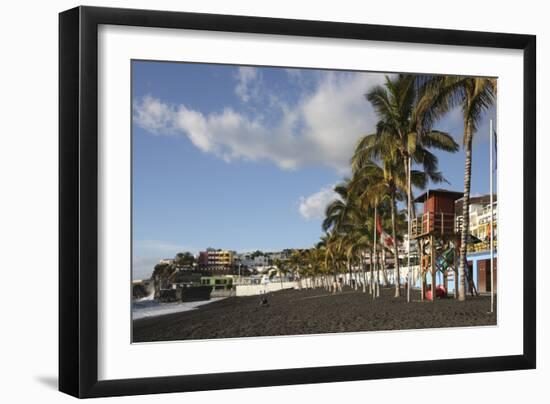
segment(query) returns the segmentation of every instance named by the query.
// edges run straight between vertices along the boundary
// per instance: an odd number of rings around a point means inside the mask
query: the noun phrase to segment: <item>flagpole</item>
[[[495,312],[494,311],[494,247],[494,229],[493,222],[494,224],[493,207],[493,122],[491,118],[490,123],[490,187],[490,250],[490,255],[491,259],[490,264],[491,288],[491,313]]]
[[[411,242],[410,244],[411,234],[411,158],[409,155],[408,160],[408,203],[408,222],[407,257],[408,278],[407,287],[407,302],[410,302],[410,294],[412,279],[411,271],[410,264],[411,266],[410,257],[410,250]]]

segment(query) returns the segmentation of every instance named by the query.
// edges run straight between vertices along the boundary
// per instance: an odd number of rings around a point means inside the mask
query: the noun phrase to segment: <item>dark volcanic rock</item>
[[[488,314],[490,307],[490,296],[473,297],[468,296],[466,302],[458,302],[452,298],[438,299],[434,302],[420,301],[420,294],[414,290],[412,302],[407,304],[404,290],[401,298],[393,298],[394,288],[381,288],[381,297],[375,300],[367,293],[345,289],[343,293],[332,295],[320,288],[313,290],[289,290],[268,294],[269,305],[259,305],[260,296],[240,297],[232,297],[202,306],[195,310],[133,321],[133,332],[134,342],[245,337],[328,333],[431,328],[496,325],[496,311],[492,314]]]

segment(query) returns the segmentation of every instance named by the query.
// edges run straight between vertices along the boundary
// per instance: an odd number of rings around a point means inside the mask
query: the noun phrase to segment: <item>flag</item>
[[[377,226],[377,231],[380,236],[380,241],[383,246],[389,249],[393,248],[394,244],[392,237],[384,231],[381,224],[380,218],[378,215],[376,224]]]

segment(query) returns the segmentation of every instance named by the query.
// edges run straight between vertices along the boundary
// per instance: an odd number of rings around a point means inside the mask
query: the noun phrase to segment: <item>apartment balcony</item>
[[[491,246],[489,240],[485,240],[487,241],[483,241],[476,243],[468,244],[467,252],[470,253],[475,253],[487,251],[490,251]],[[497,239],[494,239],[493,242],[494,251],[497,251],[497,245],[498,247]]]

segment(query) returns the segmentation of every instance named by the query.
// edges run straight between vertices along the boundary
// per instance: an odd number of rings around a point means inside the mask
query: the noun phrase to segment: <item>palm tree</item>
[[[353,220],[352,216],[358,209],[356,198],[357,197],[350,192],[349,184],[349,180],[345,179],[342,183],[338,184],[333,188],[339,197],[330,203],[325,210],[325,218],[322,224],[322,228],[326,232],[330,230],[336,235],[345,235],[353,225]],[[352,267],[348,264],[350,284],[351,284],[352,274]],[[344,239],[339,239],[340,244]]]
[[[328,282],[327,277],[329,274],[329,269],[326,264],[326,258],[327,250],[326,252],[327,242],[329,238],[329,234],[327,233],[320,237],[320,241],[315,245],[316,253],[316,259],[318,267],[318,271],[321,275],[322,282],[324,288],[328,290],[330,288]]]
[[[372,206],[375,210],[384,200],[389,199],[392,224],[393,252],[395,259],[395,274],[396,282],[395,297],[400,297],[400,291],[399,266],[396,228],[396,204],[397,200],[402,198],[402,190],[405,189],[403,175],[403,166],[398,163],[395,153],[392,156],[391,152],[396,150],[390,148],[382,161],[382,167],[374,162],[365,158],[364,154],[369,152],[361,148],[357,148],[352,158],[352,167],[354,174],[352,181],[354,189],[364,189],[360,197],[362,202]]]
[[[303,277],[305,289],[306,288],[307,290],[311,285],[312,284],[308,281],[311,274],[310,261],[310,256],[308,248],[300,251],[300,260],[301,264],[300,271],[300,281],[301,283]]]
[[[301,289],[302,288],[301,269],[304,260],[303,259],[303,251],[298,249],[293,249],[289,259],[289,263],[292,269],[292,275],[294,280],[297,272],[298,273],[299,279],[298,283],[298,287]]]
[[[434,149],[452,152],[458,151],[459,146],[448,133],[432,129],[434,121],[438,116],[438,105],[430,94],[425,92],[425,86],[421,86],[417,75],[405,74],[399,74],[396,78],[391,78],[387,76],[384,85],[375,86],[365,96],[374,108],[379,119],[374,136],[365,136],[357,146],[371,151],[369,158],[374,159],[381,158],[380,154],[387,151],[387,147],[384,143],[390,142],[402,159],[404,171],[408,180],[410,173],[410,165],[411,161],[421,165],[432,181],[439,182],[444,179],[437,170],[437,157],[427,149]],[[408,186],[407,191],[408,203],[410,198],[410,189]]]
[[[419,81],[416,75],[400,74],[394,78],[387,77],[384,85],[375,86],[366,95],[367,100],[372,104],[379,118],[375,135],[365,136],[360,142],[358,147],[370,151],[369,159],[381,159],[381,154],[387,152],[389,143],[401,158],[405,176],[408,184],[406,188],[407,214],[409,223],[416,216],[412,201],[411,178],[412,162],[420,164],[433,182],[440,182],[444,179],[437,169],[437,157],[427,149],[432,148],[452,152],[458,151],[458,145],[449,134],[432,128],[435,119],[438,115],[431,97],[423,93],[424,87],[418,85]]]
[[[305,274],[309,280],[309,286],[313,289],[317,288],[318,282],[318,276],[323,274],[322,268],[324,261],[324,249],[315,247],[304,251],[305,268],[306,268]]]
[[[311,249],[311,262],[313,271],[314,272],[316,280],[318,275],[321,277],[321,286],[326,286],[326,279],[327,269],[325,265],[325,259],[326,249],[324,245],[318,245],[314,247],[316,248]]]
[[[369,211],[369,207],[361,206],[357,193],[354,193],[350,186],[350,180],[343,180],[345,181],[335,186],[334,190],[338,194],[338,198],[331,202],[327,207],[325,213],[325,219],[322,224],[323,230],[329,234],[328,239],[331,243],[328,250],[328,254],[327,258],[335,258],[337,256],[336,251],[340,251],[346,257],[350,280],[355,279],[356,285],[358,284],[357,275],[354,279],[353,266],[354,263],[358,263],[362,274],[362,278],[363,291],[366,292],[366,283],[365,270],[363,256],[372,246],[371,231],[368,229],[372,228],[369,216],[372,212]],[[333,266],[337,265],[336,260],[333,259]]]
[[[286,262],[280,259],[275,259],[273,264],[274,264],[277,269],[278,274],[280,279],[281,291],[283,288],[283,274],[286,273]]]
[[[365,292],[366,284],[364,257],[369,254],[370,259],[371,279],[373,274],[373,265],[372,256],[374,244],[373,232],[375,227],[374,218],[374,212],[371,206],[367,205],[353,212],[354,219],[357,224],[354,229],[355,246],[357,250],[358,257],[361,267],[363,275],[363,292]],[[370,292],[372,293],[372,288],[370,288]]]
[[[395,263],[395,281],[396,285],[395,297],[400,297],[400,274],[398,250],[397,243],[399,238],[397,236],[398,222],[397,201],[404,199],[404,195],[408,185],[405,179],[404,166],[399,163],[399,157],[391,142],[382,143],[387,149],[387,153],[382,153],[381,166],[368,158],[371,154],[370,150],[362,148],[359,143],[352,158],[353,177],[351,181],[351,188],[360,192],[359,197],[362,204],[376,208],[384,204],[389,205],[393,243],[393,252]],[[430,175],[422,171],[411,170],[411,183],[420,188],[424,188]],[[381,150],[380,145],[377,146]]]
[[[177,253],[174,259],[174,264],[179,268],[187,266],[191,266],[195,263],[195,259],[192,253],[188,252],[184,253],[180,252],[178,253]]]
[[[427,98],[433,106],[434,114],[440,115],[457,106],[461,108],[464,128],[463,137],[463,145],[465,152],[464,191],[462,207],[463,222],[461,232],[461,243],[459,263],[459,275],[458,298],[462,301],[466,299],[465,286],[465,270],[467,266],[467,243],[469,231],[469,215],[472,160],[472,141],[484,113],[493,105],[496,93],[496,80],[491,78],[460,76],[429,76],[422,79],[421,83]]]
[[[368,213],[362,210],[356,210],[353,216],[354,223],[344,237],[343,242],[345,249],[345,253],[348,260],[351,264],[356,263],[361,273],[361,281],[358,282],[357,277],[355,275],[356,289],[358,283],[361,283],[363,292],[366,293],[366,277],[365,272],[364,257],[372,248],[372,234],[369,221],[366,216]]]
[[[328,290],[329,286],[327,279],[329,272],[328,267],[325,265],[326,261],[326,241],[329,236],[322,236],[320,241],[316,244],[314,249],[315,253],[316,271],[321,277],[321,282],[323,287]]]
[[[355,290],[357,290],[357,281],[356,276],[354,280],[353,262],[355,257],[354,252],[355,254],[356,233],[354,233],[352,227],[347,232],[340,237],[339,242],[339,248],[342,252],[345,257],[347,266],[349,273],[349,286],[351,287],[355,286]],[[355,279],[355,285],[352,284]]]
[[[339,233],[333,230],[329,235],[327,240],[325,260],[325,265],[332,269],[334,292],[341,288],[340,287],[339,278],[338,274],[342,272],[342,265],[346,260],[344,245],[342,239],[345,235],[345,233]]]

